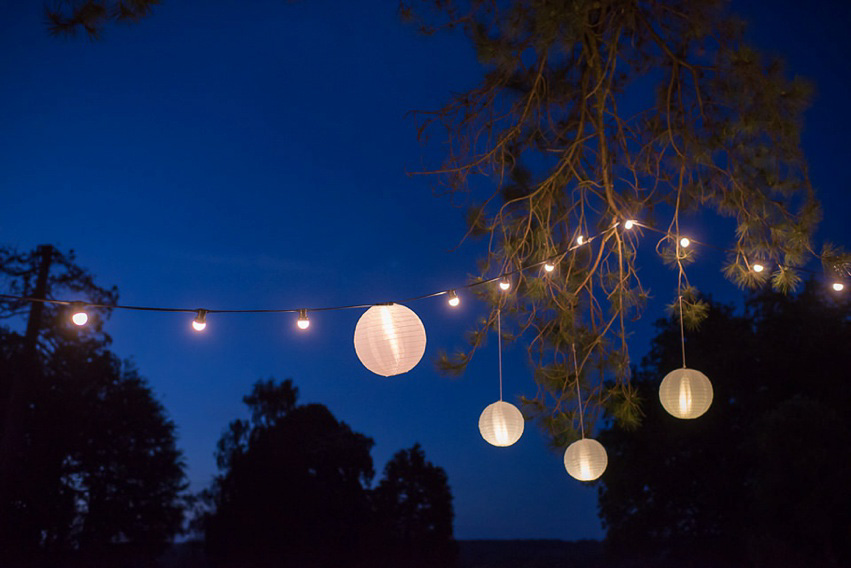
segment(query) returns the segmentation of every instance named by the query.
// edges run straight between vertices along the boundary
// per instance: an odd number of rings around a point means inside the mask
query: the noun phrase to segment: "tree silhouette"
[[[373,493],[379,536],[386,544],[388,560],[393,565],[414,567],[419,566],[445,567],[453,565],[457,552],[457,547],[453,537],[453,516],[452,497],[445,471],[426,460],[425,455],[419,444],[415,444],[412,448],[398,451],[385,467],[383,477]]]
[[[101,329],[108,310],[90,310],[90,323],[83,329],[70,324],[64,306],[30,304],[26,335],[5,327],[0,328],[0,393],[4,418],[0,424],[3,443],[0,515],[0,546],[6,566],[29,562],[39,558],[73,557],[93,561],[125,555],[147,557],[160,551],[181,528],[182,506],[179,495],[185,485],[180,452],[176,449],[174,426],[137,371],[108,350],[109,339]],[[5,289],[19,295],[48,297],[69,292],[106,305],[115,301],[117,293],[97,287],[89,274],[74,263],[73,254],[61,254],[51,247],[41,247],[38,252],[21,254],[6,248],[0,251],[0,273],[4,278]],[[26,303],[5,299],[0,304],[0,314],[10,319],[24,314]]]
[[[370,506],[365,486],[369,484],[374,474],[370,450],[374,441],[335,419],[326,407],[319,404],[297,405],[297,390],[289,379],[280,383],[270,379],[255,384],[250,395],[243,398],[251,412],[251,420],[234,420],[219,442],[216,457],[222,474],[216,479],[209,498],[214,509],[205,520],[205,540],[210,554],[224,564],[229,565],[279,566],[350,565],[360,554],[370,532]]]
[[[95,39],[99,38],[104,27],[110,22],[119,23],[129,23],[136,22],[151,14],[154,6],[160,4],[160,0],[53,0],[45,5],[45,17],[47,21],[48,31],[53,35],[74,35],[79,30],[83,30],[91,38]]]
[[[609,466],[601,481],[599,505],[610,548],[628,557],[645,556],[687,566],[843,566],[851,562],[851,490],[845,478],[851,469],[851,421],[847,412],[851,399],[847,357],[851,336],[850,302],[822,296],[811,281],[798,296],[790,297],[767,291],[750,298],[744,316],[735,315],[732,309],[711,302],[709,316],[688,339],[689,365],[706,373],[714,385],[714,401],[707,414],[695,420],[678,420],[665,413],[658,401],[658,386],[665,373],[681,366],[678,321],[660,321],[660,332],[636,376],[640,396],[646,401],[644,422],[632,432],[614,424],[598,436],[609,452]]]

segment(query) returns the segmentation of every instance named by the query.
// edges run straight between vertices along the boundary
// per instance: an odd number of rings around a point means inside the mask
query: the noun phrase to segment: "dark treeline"
[[[452,566],[455,560],[452,497],[444,470],[430,463],[419,445],[398,452],[387,465],[381,479],[373,488],[372,440],[339,421],[322,404],[297,404],[298,392],[291,381],[259,381],[244,399],[251,418],[230,423],[214,452],[221,471],[212,487],[199,496],[188,495],[181,452],[177,449],[175,427],[142,376],[110,350],[110,337],[102,331],[109,309],[87,309],[90,321],[81,328],[70,323],[68,306],[0,299],[0,316],[11,324],[0,328],[0,566],[151,566],[179,536],[194,532],[203,538],[202,566],[363,566],[367,565]],[[90,274],[75,264],[73,253],[64,254],[47,245],[27,254],[0,248],[1,293],[37,298],[80,297],[105,306],[117,302],[117,290],[98,287]],[[13,327],[25,321],[23,334]]]

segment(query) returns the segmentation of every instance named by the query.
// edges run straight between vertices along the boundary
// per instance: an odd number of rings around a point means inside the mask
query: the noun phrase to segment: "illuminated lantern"
[[[376,374],[387,377],[408,372],[418,364],[424,353],[426,345],[426,335],[424,327],[417,315],[411,309],[399,304],[376,305],[368,309],[357,322],[354,337],[354,345],[358,358],[365,367]]]
[[[600,477],[606,469],[608,461],[606,450],[598,441],[588,438],[583,438],[572,443],[566,450],[564,456],[564,464],[567,471],[573,478],[582,481],[591,481]]]
[[[497,401],[487,406],[480,416],[478,425],[481,435],[489,444],[500,447],[505,447],[514,444],[522,435],[524,428],[524,419],[521,412],[512,404],[502,401]]]
[[[687,368],[679,368],[667,374],[660,385],[659,393],[660,401],[667,412],[675,417],[682,419],[694,419],[705,413],[711,405],[713,398],[713,391],[711,383],[707,377],[699,371]]]

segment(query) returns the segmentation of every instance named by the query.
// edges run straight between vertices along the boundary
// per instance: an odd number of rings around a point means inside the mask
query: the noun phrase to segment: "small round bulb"
[[[832,285],[833,290],[838,292],[843,290],[844,288],[844,284],[840,282],[834,282]]]
[[[690,245],[691,241],[686,237],[682,237],[679,242],[680,246],[683,248],[688,248]]]
[[[206,310],[198,310],[196,318],[192,321],[192,327],[194,330],[199,332],[205,330],[206,326]]]
[[[576,243],[579,245],[583,245],[585,242],[584,236],[580,235],[579,235],[576,240]]]
[[[300,329],[305,330],[309,327],[310,323],[307,313],[306,309],[299,310],[299,316],[297,321],[297,325]]]
[[[499,282],[499,286],[502,291],[506,291],[510,289],[511,286],[510,281],[507,277],[503,277],[501,281]]]
[[[760,263],[756,263],[752,265],[752,268],[754,272],[759,273],[763,272],[765,267],[761,264]]]
[[[544,268],[546,272],[553,272],[555,268],[555,265],[550,262],[548,262],[544,264]]]
[[[460,303],[460,299],[457,294],[454,290],[450,290],[448,294],[449,294],[448,304],[453,307],[457,307]]]
[[[89,320],[89,315],[83,311],[83,304],[76,302],[73,308],[74,312],[71,316],[71,321],[76,325],[85,325]]]
[[[635,221],[633,220],[626,220],[624,224],[624,228],[627,230],[631,230],[635,224]]]

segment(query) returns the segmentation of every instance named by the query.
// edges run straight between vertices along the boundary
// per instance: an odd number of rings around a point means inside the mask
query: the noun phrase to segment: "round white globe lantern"
[[[606,469],[608,461],[606,450],[598,441],[588,438],[583,438],[572,443],[566,450],[564,456],[564,464],[567,471],[573,478],[582,481],[591,481],[600,477]]]
[[[661,403],[667,412],[677,418],[684,419],[694,419],[705,413],[711,405],[713,398],[713,391],[711,383],[707,377],[699,371],[687,368],[679,368],[667,374],[660,385],[659,394]]]
[[[387,377],[408,372],[418,364],[424,353],[426,345],[426,334],[422,322],[412,310],[400,304],[389,304],[370,307],[360,318],[357,323],[354,336],[354,347],[359,360],[369,370],[376,374]]]
[[[524,428],[524,419],[519,409],[512,404],[502,401],[498,401],[487,406],[480,416],[478,425],[481,435],[489,444],[500,447],[505,447],[514,444],[522,435]]]

